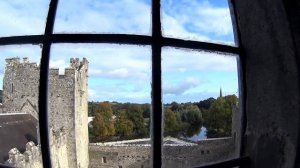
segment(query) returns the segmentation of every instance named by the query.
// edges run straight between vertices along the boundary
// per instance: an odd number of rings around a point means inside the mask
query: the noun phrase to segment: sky
[[[89,62],[89,101],[110,101],[144,103],[151,103],[151,46],[104,44],[53,44],[51,48],[50,68],[60,68],[60,73],[64,74],[64,68],[68,67],[70,58],[87,58]],[[162,50],[162,68],[163,102],[168,103],[173,101],[180,102],[196,102],[211,97],[217,97],[221,87],[224,95],[234,94],[238,95],[238,81],[236,55],[165,47]],[[54,28],[54,33],[103,33],[108,34],[113,33],[151,35],[151,13],[150,0],[60,0],[58,6]],[[226,0],[162,0],[161,16],[162,22],[162,32],[164,36],[185,39],[217,43],[228,45],[235,45],[229,8]],[[0,36],[32,35],[43,34],[45,28],[46,18],[49,0],[11,0],[9,1],[0,1]],[[40,62],[41,52],[40,45],[14,45],[10,46],[0,46],[0,79],[4,76],[5,58],[18,57],[28,57],[31,62]],[[0,84],[2,88],[2,79]]]

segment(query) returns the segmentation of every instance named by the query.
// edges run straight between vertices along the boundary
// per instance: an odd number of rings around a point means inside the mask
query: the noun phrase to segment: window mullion
[[[160,0],[152,0],[152,102],[151,125],[151,129],[152,159],[152,166],[156,168],[161,167],[162,163],[162,157],[161,159],[162,153],[162,93],[161,70],[161,42],[162,38],[161,31],[160,8]]]
[[[48,80],[49,62],[51,42],[51,38],[53,31],[54,24],[56,11],[58,2],[58,0],[51,0],[48,13],[43,43],[42,54],[40,68],[40,76],[39,97],[39,117],[40,137],[41,149],[42,155],[43,167],[48,168],[52,167],[51,164],[50,146],[49,139],[48,118]]]

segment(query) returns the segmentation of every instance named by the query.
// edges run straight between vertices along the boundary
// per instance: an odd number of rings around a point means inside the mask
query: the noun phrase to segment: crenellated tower
[[[65,73],[62,75],[59,74],[59,69],[50,69],[49,72],[48,101],[49,115],[49,127],[54,131],[66,130],[65,131],[67,139],[66,141],[66,145],[69,167],[88,167],[88,106],[88,62],[86,58],[81,61],[77,58],[75,59],[71,58],[69,67],[65,69]],[[30,63],[27,57],[21,63],[20,58],[12,58],[6,59],[6,63],[3,84],[3,113],[27,113],[37,118],[39,113],[38,109],[38,98],[40,70],[40,66],[35,63]],[[54,138],[51,135],[50,138]]]

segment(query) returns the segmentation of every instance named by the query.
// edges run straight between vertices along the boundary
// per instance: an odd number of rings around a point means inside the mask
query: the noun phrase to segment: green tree
[[[133,131],[135,135],[139,138],[149,136],[148,132],[149,132],[147,128],[146,127],[147,124],[146,123],[143,116],[143,111],[140,106],[129,104],[127,111],[128,119],[130,119],[132,122],[134,126],[133,127]]]
[[[171,110],[174,111],[178,111],[180,108],[180,104],[176,103],[178,102],[173,101],[170,105],[171,105]]]
[[[103,103],[99,103],[99,104],[95,110],[95,116],[93,121],[92,122],[92,127],[91,132],[95,137],[96,139],[100,140],[104,140],[108,138],[109,136],[113,136],[115,133],[115,129],[113,121],[113,115],[110,103],[106,102],[101,102]]]
[[[177,111],[180,113],[182,122],[186,122],[193,125],[197,125],[202,124],[203,120],[201,110],[198,108],[199,107],[190,103],[186,103],[186,104],[180,106]]]
[[[234,95],[228,95],[230,96],[220,97],[215,101],[214,101],[209,109],[208,115],[206,119],[205,120],[207,131],[207,137],[210,138],[220,137],[231,136],[232,120],[232,112],[233,106],[235,106],[238,102],[238,98]]]
[[[127,111],[123,109],[118,112],[119,116],[117,117],[116,124],[116,131],[117,135],[121,137],[122,138],[124,138],[132,136],[133,132],[133,129],[134,125],[132,121],[128,119],[128,117],[126,112]]]
[[[88,102],[88,116],[94,116],[95,114],[95,110],[97,107],[97,103],[92,101],[93,102]]]
[[[168,136],[169,135],[173,136],[177,136],[179,132],[181,129],[181,121],[179,115],[177,115],[177,113],[168,108],[164,110],[164,136]]]
[[[199,109],[203,110],[201,109],[209,109],[211,105],[216,99],[215,99],[212,97],[209,98],[201,101],[200,101],[197,103],[194,104],[196,105],[200,108]]]

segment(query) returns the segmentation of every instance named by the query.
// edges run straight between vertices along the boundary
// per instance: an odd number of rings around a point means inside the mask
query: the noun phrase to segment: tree
[[[132,121],[128,119],[128,117],[126,112],[127,111],[123,109],[118,112],[119,116],[117,117],[116,124],[116,130],[117,136],[118,134],[121,138],[128,137],[129,137],[133,135],[133,129],[134,125]]]
[[[230,96],[220,97],[215,101],[214,101],[209,109],[209,112],[207,117],[205,120],[207,131],[207,137],[212,138],[218,137],[231,136],[232,120],[232,108],[237,104],[238,100],[238,98],[234,95],[228,95]]]
[[[94,116],[95,114],[95,110],[97,106],[97,103],[93,102],[88,102],[88,116]]]
[[[180,104],[176,103],[178,102],[173,101],[171,104],[171,110],[174,111],[178,111],[180,107]]]
[[[177,111],[180,113],[182,122],[186,122],[193,125],[197,125],[202,124],[203,121],[202,114],[200,110],[197,106],[190,103],[186,103],[186,104],[180,106]]]
[[[181,129],[181,122],[180,117],[178,117],[176,113],[170,109],[168,107],[166,110],[165,108],[164,115],[164,136],[168,136],[169,135],[173,136],[177,136],[178,134]]]
[[[216,99],[212,97],[209,98],[201,101],[198,102],[200,103],[195,103],[199,108],[200,109],[209,109],[211,105]]]
[[[190,137],[199,132],[202,126],[203,120],[201,110],[195,105],[189,102],[187,103],[183,103],[179,104],[175,102],[172,102],[171,105],[170,110],[175,112],[177,116],[179,123],[180,127],[179,131],[178,136],[181,135]],[[169,112],[170,111],[165,111],[168,112],[166,115],[170,115],[172,113],[168,114]],[[176,128],[175,126],[175,130],[177,131]],[[167,120],[167,116],[165,116],[166,118]],[[175,134],[171,135],[174,136],[174,135]]]
[[[148,132],[149,132],[147,128],[146,127],[146,123],[143,116],[143,112],[140,106],[130,104],[128,107],[127,111],[128,119],[130,119],[132,122],[134,126],[133,127],[133,131],[136,136],[140,138],[143,137],[148,136]]]
[[[112,111],[110,103],[106,102],[101,102],[103,103],[99,103],[99,104],[95,110],[95,116],[93,121],[92,122],[92,128],[91,132],[95,137],[97,139],[103,140],[110,136],[113,136],[115,133],[115,129],[112,117],[113,117]]]

